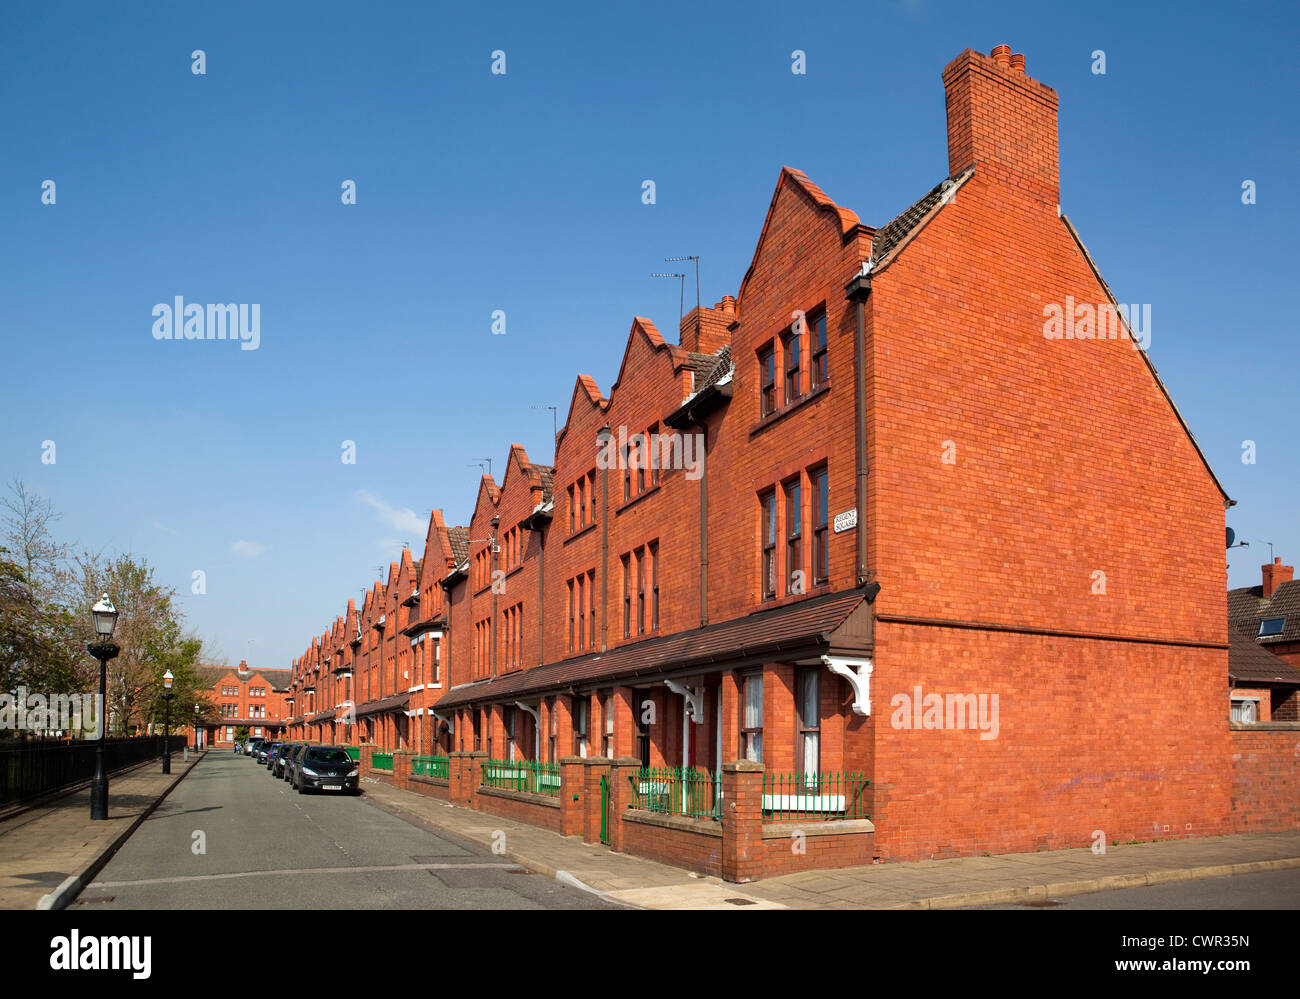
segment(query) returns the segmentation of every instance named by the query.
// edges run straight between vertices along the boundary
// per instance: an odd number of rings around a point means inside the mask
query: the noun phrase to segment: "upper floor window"
[[[828,538],[829,534],[828,476],[826,465],[811,471],[809,475],[812,491],[812,572],[814,585],[827,582],[829,578]]]
[[[651,588],[651,612],[650,631],[654,632],[659,630],[659,597],[658,544],[656,540],[648,546],[650,562]]]
[[[623,637],[630,637],[632,633],[631,626],[632,592],[631,567],[631,554],[623,556],[622,561],[623,583]]]
[[[636,617],[637,633],[644,633],[646,626],[646,572],[647,566],[644,548],[638,548],[635,554],[637,566],[637,596]]]
[[[1267,636],[1278,635],[1282,633],[1285,622],[1285,617],[1275,617],[1262,620],[1258,634],[1260,637]]]
[[[827,350],[827,319],[825,311],[821,311],[808,320],[810,336],[809,348],[811,355],[810,389],[815,389],[826,383],[829,377]]]
[[[650,480],[652,488],[660,483],[660,450],[657,446],[659,435],[657,423],[647,431],[650,471]]]
[[[789,403],[801,396],[801,359],[800,346],[801,334],[792,331],[783,339],[784,363],[784,402]]]
[[[595,487],[595,472],[593,471],[588,473],[587,480],[587,490],[588,502],[590,513],[588,523],[595,523],[596,519],[597,505]]]
[[[802,559],[802,509],[800,480],[796,478],[785,486],[786,544],[786,559],[785,568],[788,581],[788,592],[795,593],[805,592]]]
[[[759,352],[758,357],[760,372],[760,416],[766,416],[776,409],[775,393],[775,351],[771,345]]]
[[[762,596],[765,600],[776,596],[776,559],[777,515],[774,489],[770,490],[760,496],[762,555],[761,573],[762,587]]]

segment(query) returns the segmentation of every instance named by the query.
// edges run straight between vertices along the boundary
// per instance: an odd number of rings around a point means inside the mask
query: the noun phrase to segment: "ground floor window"
[[[745,760],[762,763],[763,719],[763,677],[761,673],[745,675],[743,682],[742,710],[740,740],[740,753]]]
[[[573,705],[573,720],[574,754],[584,758],[588,757],[588,736],[589,698],[575,698]]]
[[[641,701],[634,709],[634,716],[636,721],[635,748],[635,755],[640,759],[642,766],[646,768],[650,768],[650,720],[652,716],[653,702],[647,698]]]
[[[814,783],[820,768],[820,681],[821,673],[818,667],[799,668],[796,674],[796,752],[798,760],[798,772],[813,779],[807,783]]]

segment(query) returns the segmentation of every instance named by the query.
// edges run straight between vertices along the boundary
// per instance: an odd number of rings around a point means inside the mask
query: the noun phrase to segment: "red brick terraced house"
[[[1230,590],[1228,594],[1228,609],[1232,648],[1230,697],[1233,721],[1245,723],[1300,720],[1300,655],[1300,582],[1293,579],[1294,567],[1282,564],[1279,556],[1261,568],[1261,585]]]
[[[407,553],[348,615],[357,721],[366,772],[451,800],[737,881],[811,867],[1085,846],[1100,828],[1112,842],[1286,827],[1298,820],[1294,795],[1277,792],[1297,763],[1269,740],[1241,748],[1222,707],[1229,648],[1223,546],[1228,498],[1060,204],[1056,92],[1026,75],[1024,59],[1000,45],[989,57],[967,49],[945,68],[948,175],[887,225],[867,226],[795,168],[781,170],[750,266],[735,295],[687,314],[673,344],[647,318],[635,317],[609,394],[579,375],[549,467],[512,445],[501,481],[483,475],[468,528],[447,528],[435,510],[421,561]],[[318,640],[294,666],[294,687],[312,681]]]
[[[205,723],[201,744],[217,749],[233,749],[238,728],[248,727],[250,736],[273,738],[281,736],[287,731],[290,714],[288,699],[291,670],[282,668],[266,669],[250,669],[244,660],[234,669],[218,666],[198,666],[198,672],[212,693],[212,701],[217,707],[220,721]],[[172,708],[180,725],[186,721],[185,706],[177,704]],[[199,742],[191,735],[191,746]]]

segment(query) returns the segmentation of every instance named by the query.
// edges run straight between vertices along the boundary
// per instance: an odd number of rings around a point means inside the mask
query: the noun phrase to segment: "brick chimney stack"
[[[1281,564],[1281,557],[1275,557],[1272,564],[1266,564],[1261,567],[1262,573],[1262,596],[1265,600],[1271,597],[1279,585],[1293,579],[1294,567]]]
[[[974,163],[977,173],[1008,181],[1054,208],[1059,202],[1058,96],[1054,90],[1026,75],[1024,54],[1012,54],[1008,45],[998,45],[989,56],[967,49],[942,71],[946,100],[950,175],[955,175]]]
[[[731,295],[725,297],[712,308],[700,307],[693,309],[682,318],[680,326],[680,345],[686,350],[698,353],[713,354],[731,342],[730,325],[736,320],[735,299]]]

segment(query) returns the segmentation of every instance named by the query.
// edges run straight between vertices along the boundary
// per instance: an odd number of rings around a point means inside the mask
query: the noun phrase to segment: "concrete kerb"
[[[1046,899],[1050,897],[1068,896],[1213,878],[1300,868],[1300,858],[1283,859],[1198,867],[1161,870],[1142,874],[1115,875],[1086,880],[1050,883],[1042,885],[930,897],[884,907],[893,910],[944,909],[988,905],[1009,904]]]
[[[69,876],[53,891],[41,897],[36,906],[37,910],[61,910],[73,901],[81,891],[107,863],[138,828],[166,798],[207,753],[207,749],[195,754],[188,765],[164,790],[160,795],[141,812],[121,834],[117,837],[79,874]]]

